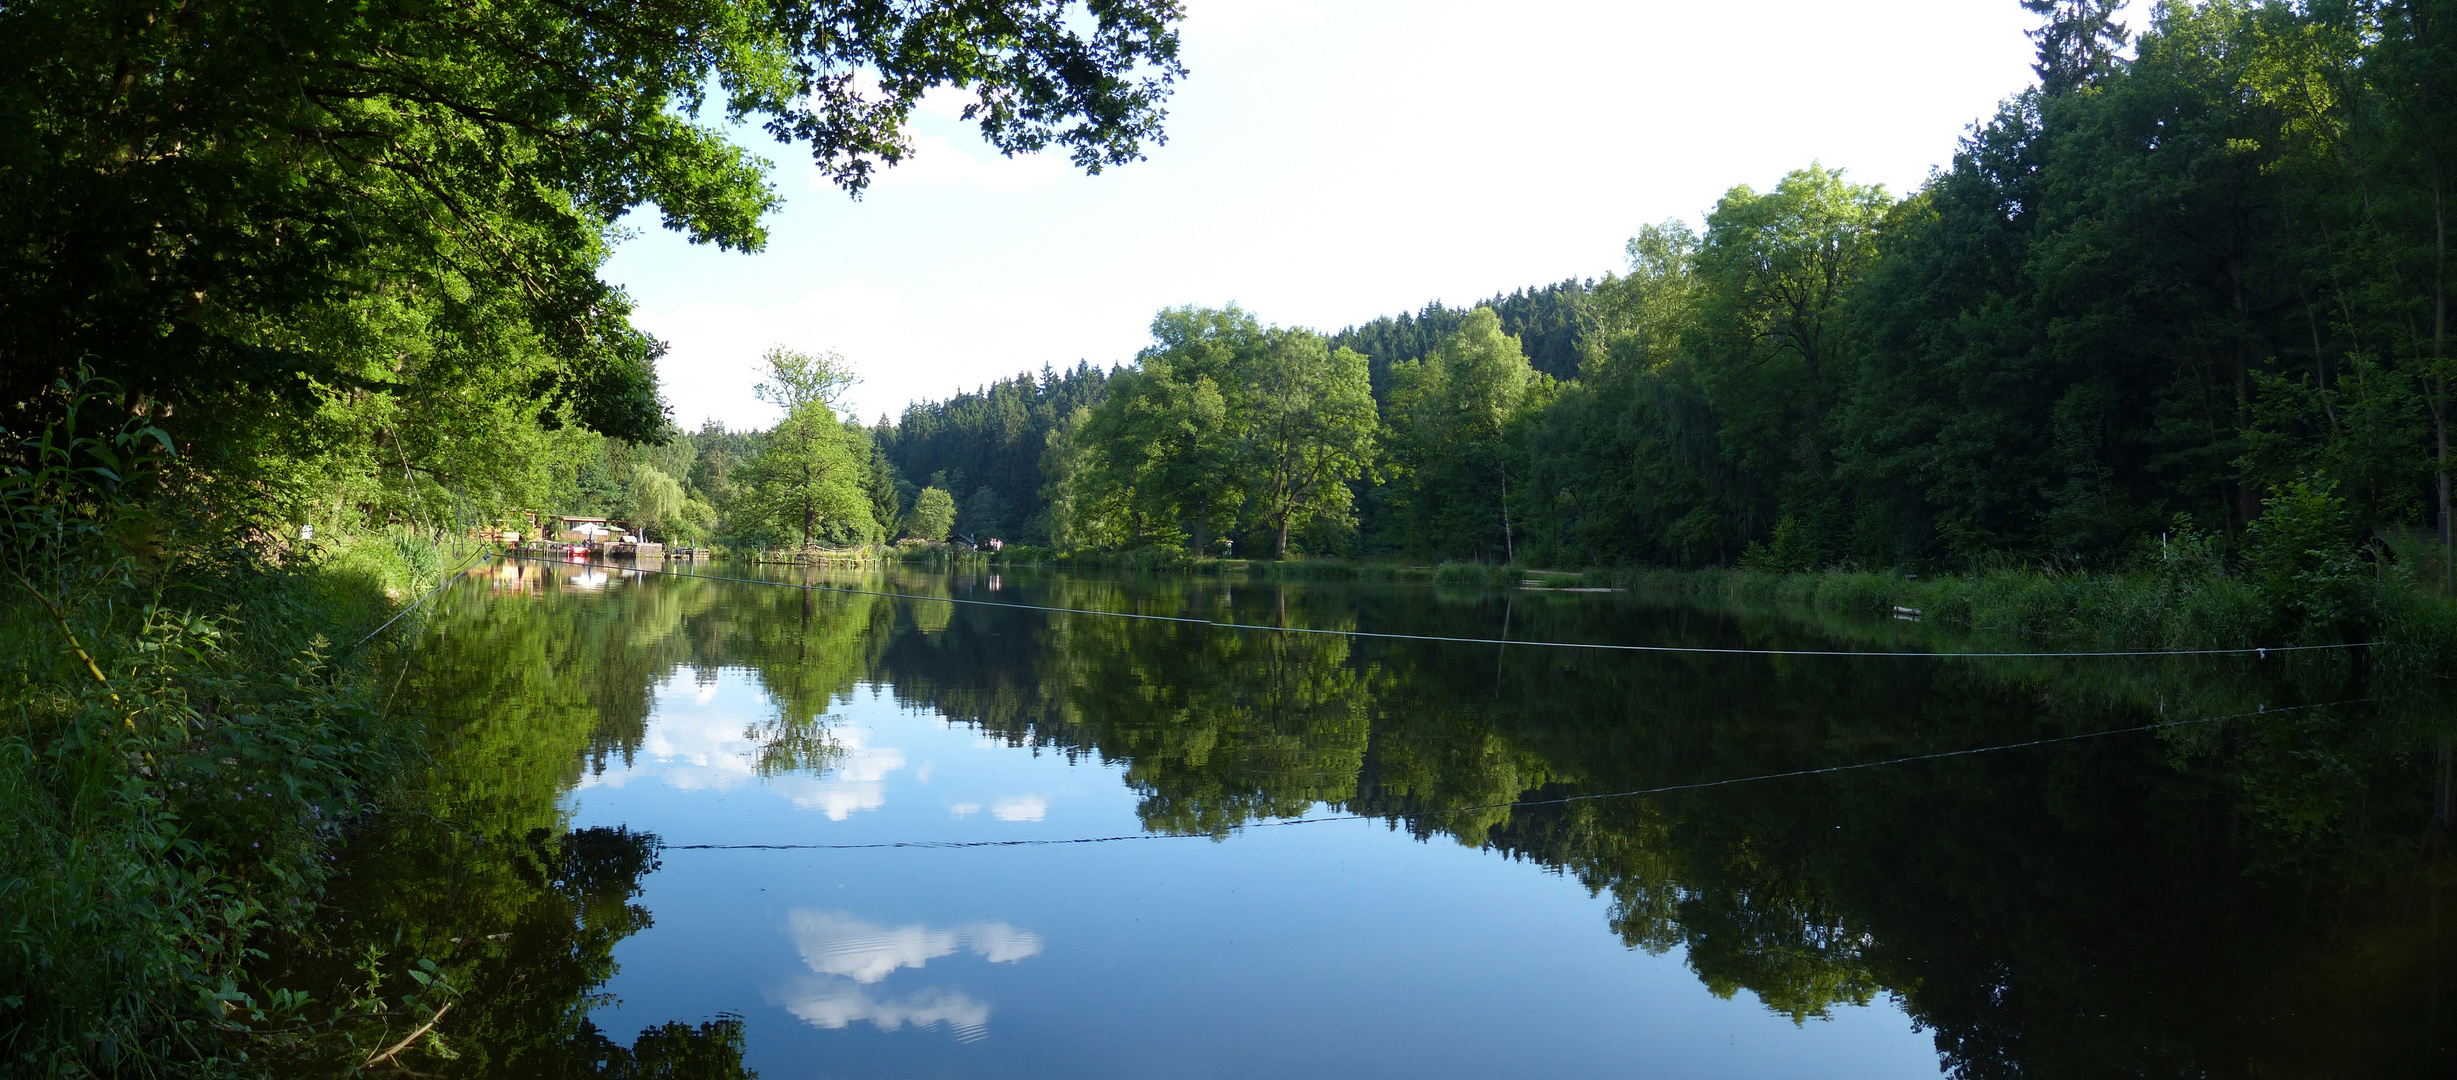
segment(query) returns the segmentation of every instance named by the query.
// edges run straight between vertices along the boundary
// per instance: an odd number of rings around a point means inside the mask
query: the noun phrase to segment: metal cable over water
[[[907,600],[1186,624],[1233,630],[1465,644],[1658,653],[1769,656],[1853,657],[1923,659],[2117,658],[2124,657],[2219,656],[2239,655],[2266,658],[2269,654],[2362,648],[2384,644],[2379,641],[2346,644],[2216,649],[2050,652],[1932,652],[1730,648],[1539,641],[1306,628],[1227,622],[1197,618],[1001,602],[699,573],[606,563],[535,559],[542,562],[681,577]]]
[[[1839,765],[1609,792],[1422,811],[1393,812],[1386,814],[1343,814],[1246,823],[1226,832],[1240,832],[1249,829],[1356,821],[1408,820],[1480,812],[1628,798],[1830,774],[2037,747],[2239,719],[2264,717],[2369,702],[2367,698],[2155,723],[2070,735]],[[916,841],[868,843],[696,844],[667,844],[663,850],[857,850],[913,848],[940,849],[1063,846],[1143,840],[1214,839],[1225,833],[1140,833],[1097,837],[979,841]]]
[[[477,562],[489,557],[490,553],[482,550],[449,571],[441,574],[438,584],[352,644],[352,649],[364,644],[455,582],[462,573]]]

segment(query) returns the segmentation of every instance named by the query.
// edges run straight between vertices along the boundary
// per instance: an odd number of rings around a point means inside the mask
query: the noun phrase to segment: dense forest
[[[0,1072],[31,1075],[325,1073],[380,1065],[392,1040],[441,1018],[442,992],[384,926],[318,931],[333,848],[421,767],[417,724],[399,714],[384,633],[490,535],[556,513],[605,512],[657,538],[746,549],[1025,540],[1029,557],[1333,556],[1529,565],[2089,571],[2185,562],[2264,579],[2336,635],[2324,601],[2344,581],[2452,583],[2450,205],[2457,150],[2457,0],[2217,0],[2161,3],[2137,37],[2113,21],[2114,0],[2040,0],[2038,83],[2007,98],[1915,192],[1885,192],[1826,162],[1732,189],[1700,218],[1639,229],[1623,271],[1317,333],[1232,308],[1169,308],[1131,364],[1029,374],[866,425],[841,408],[855,368],[841,357],[772,349],[760,393],[783,413],[766,431],[675,430],[656,391],[663,345],[631,323],[632,299],[600,275],[627,215],[648,209],[694,242],[755,253],[779,199],[767,162],[733,139],[751,123],[854,193],[913,150],[906,124],[933,87],[970,89],[983,135],[1002,153],[1057,151],[1088,171],[1133,163],[1157,140],[1180,65],[1176,0],[898,4],[725,0],[682,6],[372,4],[306,9],[199,0],[167,8],[90,0],[0,4],[0,717]],[[536,858],[488,875],[564,882],[539,908],[610,941],[628,893],[580,880],[631,875],[651,856],[623,837],[529,837]],[[1511,841],[1602,882],[1636,872],[1555,837]]]
[[[683,5],[561,3],[274,5],[248,0],[12,0],[0,9],[0,791],[0,1076],[346,1076],[395,1067],[414,1041],[441,1047],[446,1009],[520,1011],[542,987],[593,985],[588,946],[639,922],[612,880],[643,865],[637,839],[575,832],[533,803],[499,815],[535,860],[494,861],[499,877],[453,871],[476,890],[553,880],[531,912],[562,921],[569,963],[528,965],[505,985],[457,987],[396,921],[346,941],[327,903],[342,842],[381,843],[380,809],[418,817],[427,732],[397,693],[420,603],[479,555],[476,536],[559,512],[609,510],[684,536],[724,524],[762,543],[843,543],[876,537],[886,468],[864,429],[833,414],[840,371],[824,357],[778,354],[767,389],[788,417],[766,433],[675,433],[657,391],[661,344],[631,324],[632,299],[601,273],[635,210],[699,243],[752,253],[768,243],[777,167],[737,139],[756,131],[854,194],[910,154],[912,112],[932,90],[963,88],[985,140],[1007,153],[1055,152],[1090,172],[1134,162],[1158,139],[1180,65],[1176,0],[874,2],[723,0]],[[702,1075],[739,1047],[738,1025],[651,1030],[627,1048],[596,1033],[565,1068],[516,1075]],[[562,1038],[561,1014],[531,1014],[537,1038]],[[923,512],[913,527],[945,531],[953,515]]]
[[[1819,163],[1724,195],[1696,228],[1670,220],[1629,240],[1627,272],[1366,322],[1323,339],[1364,357],[1376,413],[1364,434],[1375,446],[1335,493],[1315,491],[1292,551],[1544,563],[1972,568],[1996,564],[2114,567],[2179,534],[2240,546],[2270,502],[2295,494],[2343,540],[2437,566],[2430,542],[2448,542],[2450,392],[2448,190],[2457,159],[2457,15],[2430,4],[2169,4],[2132,40],[2103,3],[2042,4],[2038,85],[2007,99],[1918,190],[1898,196]],[[1274,425],[1265,384],[1187,368],[1197,354],[1257,358],[1275,330],[1233,310],[1160,315],[1154,341],[1075,425],[1054,414],[1025,426],[984,412],[1002,394],[1028,409],[1023,383],[909,413],[966,430],[968,476],[999,476],[994,496],[1012,502],[1037,466],[1047,505],[1075,516],[1024,533],[1062,546],[1141,547],[1272,552],[1283,509],[1247,491],[1224,507],[1218,479],[1248,475]],[[907,472],[957,459],[907,454]],[[1327,424],[1318,447],[1357,436]],[[1161,380],[1168,393],[1119,394]]]
[[[1351,348],[1367,357],[1377,399],[1387,394],[1389,368],[1396,362],[1423,359],[1459,330],[1470,311],[1480,307],[1494,311],[1503,332],[1519,339],[1532,368],[1558,379],[1574,379],[1579,372],[1585,315],[1594,282],[1569,279],[1552,285],[1518,290],[1466,308],[1430,303],[1416,313],[1382,317],[1331,334],[1331,346]]]
[[[658,538],[750,548],[1004,539],[1058,552],[1339,556],[1548,565],[1972,570],[2000,566],[2118,569],[2177,539],[2245,552],[2270,503],[2292,499],[2350,557],[2388,559],[2447,585],[2451,488],[2447,201],[2457,130],[2451,118],[2452,17],[2435,4],[2169,4],[2132,36],[2100,1],[2040,2],[2038,83],[2005,100],[1915,192],[1890,193],[1823,162],[1728,192],[1695,225],[1675,219],[1638,230],[1622,272],[1370,320],[1332,333],[1269,326],[1239,308],[1160,312],[1151,345],[1114,372],[1091,364],[1021,375],[862,426],[838,413],[840,386],[798,396],[775,431],[670,431],[619,374],[651,363],[655,343],[615,346],[585,376],[550,365],[520,376],[544,395],[543,426],[512,396],[338,392],[296,431],[253,431],[225,450],[193,443],[190,461],[282,442],[299,453],[256,457],[248,481],[280,498],[286,531],[373,519],[448,531],[557,511],[613,513]],[[1360,361],[1366,407],[1349,391]]]
[[[1024,538],[1046,543],[1049,535],[1044,459],[1051,434],[1076,412],[1101,400],[1110,373],[1086,362],[1062,372],[1046,368],[1037,376],[1023,375],[939,402],[912,404],[894,424],[882,417],[872,433],[881,454],[894,468],[904,506],[918,499],[917,483],[938,487],[957,497],[960,513],[955,532],[977,538]]]

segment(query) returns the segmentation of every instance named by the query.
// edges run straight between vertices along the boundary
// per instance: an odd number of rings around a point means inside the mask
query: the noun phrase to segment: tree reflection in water
[[[451,1074],[731,1076],[742,1073],[739,1020],[652,1028],[625,1050],[587,1024],[616,942],[650,921],[632,900],[657,857],[653,836],[567,830],[560,800],[584,772],[639,753],[651,689],[679,669],[748,671],[778,710],[754,732],[760,774],[829,766],[829,704],[865,682],[1012,744],[1123,764],[1148,830],[1210,835],[1327,806],[1559,870],[1610,899],[1610,930],[1631,948],[1673,951],[1719,996],[1746,990],[1797,1022],[1888,994],[1934,1036],[1948,1072],[1960,1076],[2418,1074],[2448,1060],[2450,1025],[2435,1005],[2457,946],[2435,913],[2452,897],[2446,822],[2449,720],[2421,694],[2372,686],[2357,657],[2278,661],[1921,661],[1598,653],[1276,634],[666,577],[614,577],[591,593],[559,588],[563,567],[532,563],[443,609],[403,697],[421,704],[439,733],[421,796],[355,841],[329,952],[442,956],[461,994],[447,1041],[462,1057],[415,1065]],[[996,593],[981,576],[829,574],[823,581],[935,596],[1299,626],[1493,637],[1509,617],[1512,637],[1773,647],[1889,646],[1936,630],[1653,607],[1633,598],[1097,579],[1006,572]],[[1629,799],[1542,803],[1545,799],[1865,761],[2368,695],[2372,703],[2021,750]]]

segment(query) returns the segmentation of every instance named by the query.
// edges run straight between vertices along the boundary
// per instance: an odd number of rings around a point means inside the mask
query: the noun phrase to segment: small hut
[[[559,519],[560,523],[555,536],[559,541],[578,544],[591,544],[612,538],[620,533],[619,527],[606,518],[565,515]]]

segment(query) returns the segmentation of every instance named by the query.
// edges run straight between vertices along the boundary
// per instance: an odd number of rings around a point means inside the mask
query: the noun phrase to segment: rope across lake
[[[1481,812],[1629,798],[1831,774],[2038,747],[2240,719],[2268,717],[2365,702],[2370,699],[2349,700],[2155,723],[2070,735],[1838,765],[1609,792],[1389,814],[1343,814],[1246,823],[1235,830],[1346,822],[1429,818]],[[668,844],[663,850],[822,850],[945,849],[1066,846],[1148,840],[1215,838],[1215,833],[1142,833],[1079,838],[970,841],[913,841],[861,843]]]
[[[514,556],[540,562],[873,597],[1195,625],[1237,631],[1483,645],[1652,653],[1757,656],[1845,657],[1921,659],[2021,659],[2234,656],[2265,658],[2270,654],[2363,648],[2383,644],[2377,641],[2324,645],[2168,650],[1946,652],[1783,649],[1652,645],[1524,640],[1278,626],[1267,624],[1227,622],[1202,618],[1003,602],[701,573],[596,562],[581,562]]]
[[[475,563],[488,557],[490,553],[482,550],[441,575],[436,585],[352,644],[352,648],[364,644],[457,581],[459,576]]]

